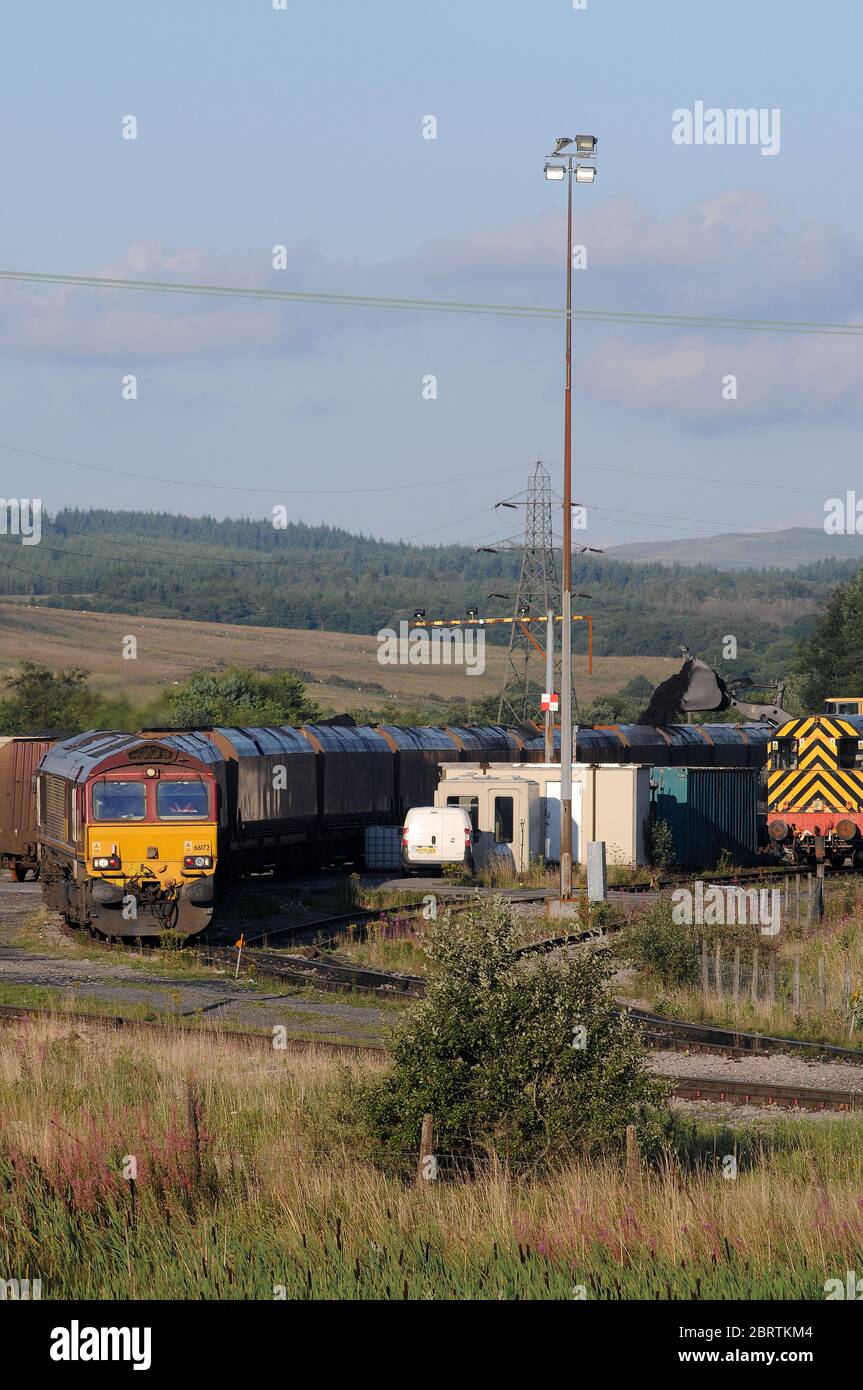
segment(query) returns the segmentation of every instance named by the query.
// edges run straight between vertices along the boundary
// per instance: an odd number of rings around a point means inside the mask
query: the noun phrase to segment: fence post
[[[752,969],[751,996],[753,1004],[757,1006],[758,994],[759,953],[758,947],[754,947],[752,954]]]
[[[823,864],[818,864],[815,889],[815,907],[814,907],[816,918],[819,921],[823,918],[825,906],[824,898],[825,884],[825,869]]]
[[[795,923],[799,925],[800,919],[800,875],[799,873],[795,875]]]
[[[707,937],[702,938],[702,989],[705,1000],[708,996],[709,984],[709,962]]]
[[[768,951],[768,1000],[771,1006],[775,1003],[775,978],[776,958],[775,951]]]
[[[420,1151],[417,1175],[417,1181],[420,1186],[429,1181],[435,1180],[437,1176],[437,1159],[433,1152],[433,1117],[431,1113],[425,1113],[423,1117],[421,1131]]]
[[[606,902],[607,896],[606,841],[587,841],[587,898],[589,902]]]
[[[736,1011],[739,1004],[740,976],[740,947],[736,946],[734,950],[733,977],[733,1002]]]
[[[640,1156],[636,1127],[633,1123],[626,1126],[626,1176],[628,1184],[633,1185],[639,1181],[641,1169]]]
[[[852,991],[852,971],[850,959],[847,956],[844,963],[843,980],[843,1004],[847,1009]]]
[[[799,1013],[800,1007],[800,955],[796,953],[793,962],[793,1002],[796,1013]]]
[[[722,951],[721,942],[718,937],[715,944],[714,961],[714,973],[715,977],[714,981],[716,993],[721,997],[722,991]]]

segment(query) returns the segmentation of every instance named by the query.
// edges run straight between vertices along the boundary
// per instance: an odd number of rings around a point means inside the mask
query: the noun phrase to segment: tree
[[[4,682],[10,693],[9,697],[0,701],[0,732],[7,734],[42,733],[69,733],[81,731],[98,723],[97,715],[101,705],[100,698],[87,686],[87,672],[79,668],[68,668],[54,672],[46,666],[24,661],[16,674],[6,677]]]
[[[804,705],[811,710],[821,709],[825,697],[863,694],[863,569],[852,580],[835,588],[810,638],[801,643],[797,670],[802,679],[801,695]]]
[[[153,719],[172,725],[186,727],[220,725],[270,726],[311,722],[320,716],[320,710],[307,696],[303,682],[295,673],[285,670],[266,675],[234,666],[221,673],[197,672],[185,684],[166,694],[159,703]]]
[[[515,1160],[559,1161],[577,1149],[589,1152],[620,1144],[628,1123],[637,1123],[645,1141],[657,1133],[655,1108],[663,1090],[647,1073],[642,1042],[607,988],[611,970],[604,952],[586,953],[567,963],[552,963],[545,957],[520,960],[517,951],[517,928],[508,905],[499,897],[490,905],[482,903],[457,920],[448,913],[430,932],[427,950],[440,969],[424,998],[405,1013],[391,1041],[392,1070],[361,1093],[362,1112],[369,1130],[382,1148],[402,1152],[416,1149],[424,1112],[432,1112],[441,1151],[459,1151],[468,1139],[485,1141]]]
[[[40,733],[66,735],[90,729],[132,729],[136,727],[136,716],[125,697],[105,695],[89,688],[87,671],[80,668],[67,668],[56,671],[39,664],[25,661],[21,663],[18,673],[5,678],[5,684],[11,693],[7,699],[0,699],[0,734]]]

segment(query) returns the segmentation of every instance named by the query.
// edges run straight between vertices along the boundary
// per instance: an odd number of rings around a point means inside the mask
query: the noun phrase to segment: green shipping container
[[[733,867],[744,867],[757,863],[758,841],[758,770],[754,768],[715,768],[651,767],[651,816],[667,823],[673,835],[675,862],[683,867],[716,868],[721,862]]]

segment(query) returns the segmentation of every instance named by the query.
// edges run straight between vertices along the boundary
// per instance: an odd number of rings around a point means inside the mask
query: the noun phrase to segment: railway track
[[[814,1088],[757,1083],[742,1078],[733,1080],[689,1076],[671,1078],[673,1095],[680,1100],[788,1109],[794,1111],[851,1113],[863,1107],[863,1096],[843,1088]],[[135,1030],[159,1036],[207,1038],[244,1047],[272,1049],[272,1034],[218,1029],[199,1024],[182,1027],[172,1024],[77,1012],[59,1012],[48,1009],[5,1005],[0,1007],[0,1026],[33,1019],[47,1019],[55,1022],[84,1025],[108,1031]],[[285,1040],[286,1051],[293,1053],[325,1052],[336,1056],[351,1055],[379,1058],[385,1049],[369,1045],[289,1038]]]
[[[683,1050],[738,1057],[784,1054],[808,1059],[863,1065],[863,1050],[847,1048],[797,1039],[724,1029],[712,1025],[669,1019],[642,1010],[628,1009],[629,1015],[637,1023],[650,1046],[667,1050]]]
[[[706,1101],[744,1106],[770,1107],[809,1112],[832,1112],[849,1113],[863,1109],[863,1094],[847,1090],[774,1085],[769,1083],[753,1083],[745,1079],[731,1080],[691,1077],[672,1077],[674,1097],[687,1101]]]
[[[274,928],[268,927],[246,935],[246,939],[251,945],[262,943],[266,947],[283,942],[302,944],[320,944],[348,939],[361,940],[365,934],[364,929],[371,923],[383,920],[389,922],[394,919],[416,917],[422,910],[422,904],[395,909],[378,909],[364,908],[303,923]]]
[[[276,951],[244,948],[242,959],[257,970],[272,977],[331,991],[354,991],[404,1001],[419,999],[425,993],[425,980],[421,977],[394,972],[378,970],[331,956],[312,957],[284,954]],[[230,948],[211,948],[203,952],[205,960],[235,964],[237,958],[236,951]]]
[[[413,1002],[425,995],[426,981],[423,977],[364,966],[313,947],[315,954],[294,954],[254,946],[254,941],[274,939],[274,933],[261,930],[244,949],[241,962],[263,974],[295,984],[325,991],[359,993],[400,1002]],[[655,1049],[740,1057],[776,1054],[859,1065],[863,1066],[863,1050],[804,1040],[721,1028],[714,1025],[672,1019],[631,1007],[619,1001],[639,1027],[647,1045]],[[296,933],[309,934],[314,941],[343,939],[350,927],[388,919],[378,910],[366,909],[283,929],[277,937],[299,943]],[[615,924],[606,924],[601,932],[591,929],[541,939],[521,947],[517,954],[524,958],[595,940],[617,929]],[[203,959],[216,963],[236,965],[235,947],[201,946]],[[420,906],[395,911],[389,916],[404,919],[420,915]]]
[[[185,1025],[148,1020],[127,1019],[122,1017],[77,1011],[61,1011],[40,1007],[0,1005],[0,1026],[33,1019],[43,1019],[56,1022],[86,1025],[108,1031],[127,1030],[140,1030],[153,1035],[203,1038],[245,1046],[273,1048],[273,1033],[227,1029],[200,1022]],[[286,1050],[296,1052],[330,1052],[336,1054],[363,1054],[380,1057],[384,1050],[382,1046],[293,1038],[289,1036],[283,1040]]]

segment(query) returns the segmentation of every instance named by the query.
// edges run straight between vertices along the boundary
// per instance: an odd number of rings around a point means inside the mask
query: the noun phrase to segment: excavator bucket
[[[689,684],[680,706],[683,712],[714,711],[726,709],[731,703],[726,683],[704,662],[696,658],[691,661]]]
[[[696,658],[687,658],[680,671],[663,682],[655,689],[648,706],[637,719],[637,724],[664,725],[672,723],[680,712],[715,711],[727,709],[732,703],[725,682],[705,663]]]

